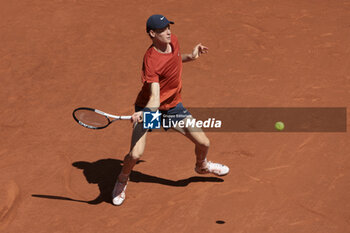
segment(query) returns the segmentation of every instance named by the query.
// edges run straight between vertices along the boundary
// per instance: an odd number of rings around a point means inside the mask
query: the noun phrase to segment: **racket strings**
[[[75,119],[76,118],[79,122],[79,123],[85,125],[83,126],[88,126],[96,128],[99,128],[107,126],[109,123],[109,122],[108,118],[95,112],[91,110],[85,109],[80,109],[74,112]]]

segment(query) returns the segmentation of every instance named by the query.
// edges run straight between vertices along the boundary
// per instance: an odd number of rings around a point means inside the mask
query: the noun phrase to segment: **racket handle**
[[[133,117],[130,116],[120,116],[120,120],[129,120]]]

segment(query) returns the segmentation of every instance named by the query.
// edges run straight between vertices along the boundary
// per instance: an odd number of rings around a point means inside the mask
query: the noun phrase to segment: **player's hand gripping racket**
[[[81,125],[87,128],[92,129],[101,129],[105,128],[115,121],[118,120],[130,120],[132,116],[118,116],[106,113],[96,109],[83,107],[82,108],[78,108],[73,111],[73,118]]]

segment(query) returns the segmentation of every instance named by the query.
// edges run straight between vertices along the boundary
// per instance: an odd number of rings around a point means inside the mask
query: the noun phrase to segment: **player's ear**
[[[149,35],[151,38],[152,40],[154,38],[156,34],[155,31],[151,30],[149,31]]]

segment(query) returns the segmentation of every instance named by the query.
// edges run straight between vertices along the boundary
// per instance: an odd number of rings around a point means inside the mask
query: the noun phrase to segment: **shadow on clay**
[[[68,197],[55,196],[51,195],[32,194],[32,197],[72,201],[81,202],[91,204],[99,204],[103,202],[112,204],[112,200],[111,196],[114,185],[120,172],[122,168],[123,161],[116,159],[104,159],[94,162],[78,161],[73,163],[72,165],[77,168],[83,170],[83,173],[88,183],[97,184],[101,193],[94,199],[89,201],[73,199]],[[214,177],[202,177],[196,176],[185,179],[175,181],[154,176],[149,175],[136,171],[132,171],[130,175],[130,182],[136,182],[155,183],[170,186],[180,187],[184,187],[191,183],[196,182],[223,182],[224,180],[220,178]],[[137,163],[146,162],[141,160]]]

